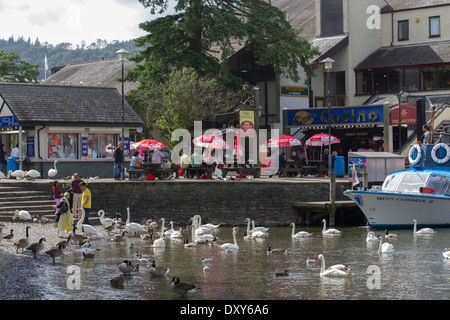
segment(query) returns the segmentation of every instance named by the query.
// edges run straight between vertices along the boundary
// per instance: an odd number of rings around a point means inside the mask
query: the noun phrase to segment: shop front
[[[58,173],[56,178],[71,176],[77,171],[82,177],[113,177],[113,152],[115,147],[122,138],[122,124],[124,133],[125,159],[129,160],[130,141],[129,133],[142,126],[143,122],[125,100],[122,108],[122,97],[115,88],[70,86],[55,86],[45,85],[0,83],[0,139],[9,158],[15,145],[19,146],[19,154],[16,160],[17,167],[25,171],[33,169],[40,172],[42,178],[47,178],[48,169],[57,166]],[[122,110],[124,114],[122,123]],[[3,172],[7,174],[6,167]]]
[[[389,139],[389,105],[371,105],[369,106],[341,107],[325,108],[303,109],[290,109],[284,110],[284,132],[289,132],[293,128],[301,131],[304,136],[302,139],[303,144],[310,137],[319,133],[328,133],[331,126],[331,135],[339,139],[340,143],[332,144],[330,152],[336,151],[338,155],[347,158],[348,151],[380,151],[387,150],[386,146]],[[307,147],[308,157],[313,160],[321,160],[322,155],[325,148],[330,149],[327,145]]]

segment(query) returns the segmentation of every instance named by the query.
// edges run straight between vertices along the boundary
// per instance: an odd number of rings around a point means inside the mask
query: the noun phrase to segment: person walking
[[[78,219],[80,216],[81,210],[80,212],[82,201],[82,194],[83,192],[80,186],[80,183],[84,181],[80,178],[78,173],[74,173],[73,177],[75,178],[72,180],[71,187],[73,198],[72,200],[73,202],[72,212],[74,217]]]
[[[55,226],[58,230],[58,237],[65,237],[72,230],[73,220],[73,216],[70,209],[70,205],[69,201],[70,195],[68,192],[65,192],[60,202],[57,206],[58,211],[56,215],[55,222]]]
[[[124,175],[123,177],[124,166],[124,162],[123,164],[124,159],[123,150],[123,143],[124,142],[120,141],[117,148],[115,149],[114,154],[114,176],[115,180],[121,180],[122,175],[124,181],[125,179]]]
[[[80,183],[80,187],[82,190],[83,191],[82,196],[82,208],[84,209],[85,213],[84,221],[82,221],[82,224],[89,224],[89,222],[88,218],[91,210],[91,206],[92,198],[91,192],[87,187],[87,185],[84,181]]]

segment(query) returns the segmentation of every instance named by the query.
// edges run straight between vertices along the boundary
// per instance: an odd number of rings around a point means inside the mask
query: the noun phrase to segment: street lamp
[[[332,171],[331,142],[331,98],[330,77],[330,71],[335,60],[334,60],[330,58],[326,58],[321,62],[325,63],[325,68],[327,71],[327,75],[328,103],[328,129],[329,141],[328,168],[328,173],[330,177],[330,175]]]
[[[121,122],[121,126],[122,132],[121,136],[121,140],[124,144],[124,61],[126,57],[129,53],[128,51],[124,49],[121,49],[116,52],[116,54],[117,54],[120,61],[121,61],[122,75],[121,79],[122,89],[122,103]]]
[[[397,98],[398,96],[398,122],[398,131],[399,145],[399,149],[398,151],[400,155],[401,153],[402,144],[401,137],[401,130],[402,126],[401,121],[401,105],[404,97],[405,99],[407,98],[409,94],[406,91],[402,90],[398,93]]]

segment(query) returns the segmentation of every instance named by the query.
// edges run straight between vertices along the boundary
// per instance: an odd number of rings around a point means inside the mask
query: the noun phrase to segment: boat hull
[[[441,195],[429,194],[417,194],[395,193],[375,191],[349,190],[343,193],[354,201],[363,212],[372,228],[407,228],[412,226],[412,220],[416,219],[419,226],[442,227],[450,227],[450,197]]]

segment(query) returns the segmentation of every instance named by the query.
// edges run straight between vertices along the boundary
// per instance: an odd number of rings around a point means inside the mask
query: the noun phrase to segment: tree
[[[135,108],[135,110],[144,121],[144,134],[149,136],[153,128],[158,128],[171,146],[171,136],[173,131],[180,128],[192,129],[195,120],[212,120],[218,114],[231,109],[238,105],[246,95],[245,91],[238,94],[230,90],[227,90],[215,80],[200,77],[192,68],[174,71],[167,76],[164,81],[156,85],[131,91],[127,97],[127,102],[132,104]]]
[[[13,52],[7,53],[1,50],[0,51],[0,77],[3,79],[8,79],[9,81],[28,82],[34,80],[36,81],[39,74],[39,65],[30,63],[23,60],[19,60],[21,56]]]
[[[226,59],[235,52],[233,44],[237,42],[252,51],[257,63],[261,65],[272,65],[277,74],[283,74],[295,81],[299,80],[298,67],[302,66],[309,77],[314,75],[312,68],[307,64],[307,60],[318,53],[306,39],[301,38],[300,33],[292,29],[283,12],[266,1],[258,0],[178,0],[175,9],[175,14],[149,21],[140,24],[140,28],[149,33],[135,40],[137,46],[146,48],[132,58],[139,65],[127,75],[127,80],[138,81],[144,85],[154,81],[159,81],[167,74],[174,70],[179,70],[184,67],[193,68],[201,77],[206,76],[214,77],[221,82],[230,84],[236,81],[227,70]],[[164,13],[167,9],[170,0],[139,0],[146,8],[150,8],[151,13]]]

